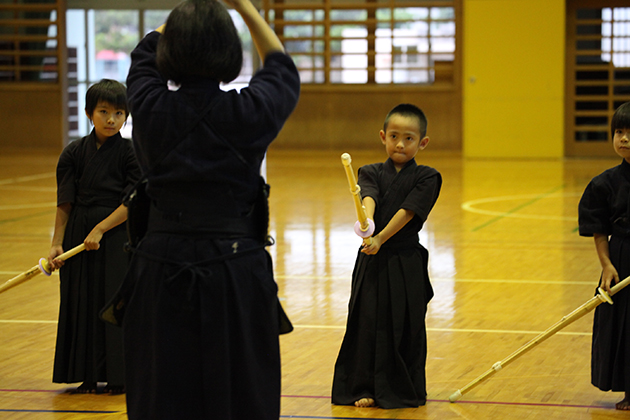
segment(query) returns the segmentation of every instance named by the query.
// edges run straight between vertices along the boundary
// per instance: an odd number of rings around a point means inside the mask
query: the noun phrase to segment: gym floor
[[[334,364],[344,331],[352,270],[360,240],[352,231],[356,215],[340,156],[342,152],[351,152],[355,172],[361,165],[385,160],[385,152],[332,151],[270,151],[266,165],[267,180],[271,185],[271,232],[277,243],[268,249],[273,257],[281,301],[296,330],[280,338],[283,366],[282,419],[623,419],[630,415],[613,409],[622,393],[604,393],[590,385],[591,312],[465,393],[456,403],[449,403],[450,396],[594,296],[600,270],[592,239],[577,234],[577,203],[590,179],[621,160],[468,160],[445,153],[420,152],[415,160],[440,170],[444,181],[439,199],[419,237],[430,253],[430,272],[435,294],[428,311],[427,406],[411,409],[384,410],[330,405],[330,391]],[[39,276],[0,294],[0,419],[126,419],[125,396],[69,394],[75,386],[51,383],[58,305],[58,277],[55,272],[51,277]],[[13,153],[0,155],[0,284],[37,264],[48,252],[53,228],[56,202],[55,171],[57,156]]]

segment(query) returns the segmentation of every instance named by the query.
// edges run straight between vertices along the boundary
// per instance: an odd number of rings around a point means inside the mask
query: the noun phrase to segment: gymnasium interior
[[[281,303],[294,326],[294,331],[280,337],[282,364],[281,419],[623,419],[629,415],[614,408],[624,393],[602,392],[591,385],[590,368],[593,313],[589,312],[512,361],[508,357],[595,296],[601,271],[593,240],[578,234],[578,202],[591,178],[621,163],[613,148],[609,124],[616,107],[630,100],[630,6],[624,0],[260,0],[254,2],[294,59],[302,80],[299,103],[268,151],[262,172],[270,186],[270,233],[276,240],[270,248]],[[69,142],[88,134],[91,128],[83,109],[86,88],[105,77],[125,82],[130,52],[144,35],[161,24],[178,0],[2,0],[0,7],[0,271],[0,284],[36,266],[48,253],[55,221],[56,201],[55,167],[60,153]],[[418,237],[429,253],[429,273],[435,294],[428,307],[427,405],[421,407],[390,410],[331,405],[332,372],[345,330],[352,272],[361,240],[353,231],[357,216],[340,156],[349,152],[354,168],[388,159],[379,137],[386,113],[399,103],[414,103],[427,114],[429,145],[416,156],[417,163],[438,169],[444,180],[438,201]],[[127,419],[124,395],[70,394],[71,385],[51,383],[59,302],[59,278],[56,272],[50,276],[38,275],[0,295],[0,419]],[[243,41],[245,58],[242,75],[226,89],[242,89],[261,62],[242,23],[236,22]],[[469,389],[465,386],[490,369],[491,375]],[[131,138],[133,114],[122,135]],[[451,403],[453,393],[463,389],[462,395]]]

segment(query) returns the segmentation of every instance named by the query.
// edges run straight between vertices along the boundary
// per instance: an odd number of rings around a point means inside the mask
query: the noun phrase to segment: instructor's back
[[[164,26],[146,36],[132,53],[132,63],[127,81],[129,102],[133,121],[134,146],[144,173],[148,177],[147,191],[151,204],[147,233],[135,249],[126,283],[124,328],[128,415],[131,420],[144,419],[279,419],[280,409],[279,307],[266,234],[268,221],[265,185],[259,174],[264,154],[297,104],[300,86],[298,71],[276,36],[249,0],[232,0],[228,2],[246,22],[264,65],[241,91],[222,91],[219,85],[236,79],[242,66],[242,49],[238,34],[226,7],[216,0],[188,0],[175,7]],[[180,88],[168,89],[167,79]]]

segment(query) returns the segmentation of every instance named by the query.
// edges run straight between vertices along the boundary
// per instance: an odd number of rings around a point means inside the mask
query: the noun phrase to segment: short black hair
[[[611,139],[614,138],[614,134],[617,129],[630,129],[630,102],[626,102],[619,106],[616,110],[612,118],[611,123]]]
[[[232,81],[239,75],[242,66],[243,56],[241,41],[233,21],[225,6],[217,0],[186,0],[174,8],[169,15],[164,31],[159,40],[157,50],[156,62],[159,72],[167,79],[179,83],[187,79],[197,77],[208,78],[219,82],[228,83]]]
[[[420,134],[421,139],[425,137],[427,132],[428,121],[425,115],[421,109],[414,105],[410,104],[399,104],[390,111],[387,115],[384,123],[383,130],[385,132],[387,131],[387,127],[390,119],[393,115],[399,115],[407,117],[414,117],[418,119]]]
[[[99,102],[106,102],[114,106],[119,109],[123,109],[127,118],[129,114],[127,99],[126,87],[121,83],[117,81],[109,79],[103,79],[89,87],[86,93],[85,110],[90,117],[94,114],[93,113]]]

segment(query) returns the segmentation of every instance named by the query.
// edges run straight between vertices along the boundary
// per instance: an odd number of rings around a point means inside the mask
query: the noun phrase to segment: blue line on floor
[[[37,413],[61,413],[84,414],[107,414],[124,413],[119,411],[104,411],[82,410],[44,410],[22,409],[0,409],[0,412],[4,412]]]

